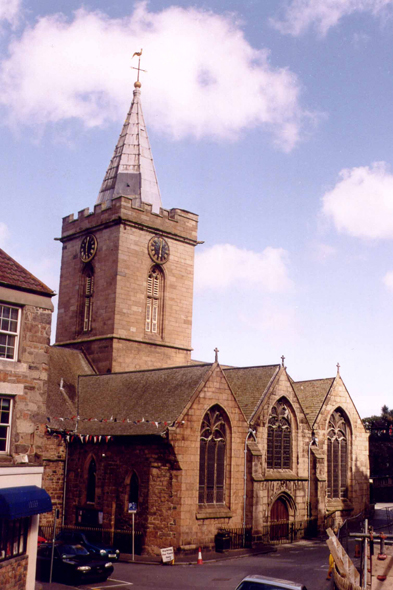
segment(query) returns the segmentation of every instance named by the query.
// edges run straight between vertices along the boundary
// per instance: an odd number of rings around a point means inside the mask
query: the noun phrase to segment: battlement
[[[168,210],[160,208],[160,214],[152,212],[151,204],[144,203],[140,204],[137,199],[121,196],[108,202],[95,205],[93,212],[86,208],[78,212],[77,219],[71,214],[63,218],[62,227],[62,241],[75,234],[89,230],[93,231],[97,227],[113,223],[126,223],[145,226],[159,233],[166,233],[179,236],[188,240],[197,241],[198,215],[184,210],[175,208]]]

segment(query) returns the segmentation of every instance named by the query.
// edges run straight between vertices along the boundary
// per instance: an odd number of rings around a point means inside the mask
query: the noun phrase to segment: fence
[[[260,542],[268,544],[276,544],[291,543],[302,538],[309,538],[318,535],[317,519],[306,519],[299,521],[273,521],[263,526],[262,530],[256,535],[253,533],[251,528],[246,528],[245,535],[243,528],[219,528],[219,534],[226,535],[230,538],[230,549],[236,549],[246,547],[251,547],[253,542],[255,543]]]
[[[101,528],[82,527],[70,526],[60,526],[56,528],[56,538],[59,533],[64,531],[75,532],[80,532],[86,535],[90,543],[101,543],[106,545],[113,546],[118,549],[122,553],[132,553],[132,530],[117,530]],[[136,530],[134,533],[135,553],[140,554],[142,550],[144,537],[142,532]],[[53,539],[53,525],[39,526],[39,535],[43,537],[48,541]]]

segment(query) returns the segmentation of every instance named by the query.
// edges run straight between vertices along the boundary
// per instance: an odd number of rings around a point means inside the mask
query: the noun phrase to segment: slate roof
[[[65,420],[61,422],[50,419],[52,428],[75,430],[80,434],[99,435],[160,435],[177,421],[198,388],[205,381],[213,364],[196,365],[101,375],[81,375],[79,379],[79,397],[74,414],[79,416],[78,424],[74,421]],[[63,405],[64,415],[70,417],[72,410],[68,403],[68,407]],[[62,402],[57,392],[58,405],[51,408],[59,408]],[[69,371],[75,375],[76,364]]]
[[[0,250],[0,285],[11,287],[21,290],[40,294],[46,296],[51,297],[56,294],[48,287],[33,275],[1,249]]]
[[[311,427],[312,427],[327,395],[334,381],[334,378],[327,378],[325,379],[319,379],[306,381],[292,382],[292,384],[305,413]]]
[[[133,99],[113,155],[100,190],[97,203],[107,202],[120,195],[124,196],[137,197],[139,202],[150,203],[154,212],[159,213],[162,203],[150,145],[142,110],[140,98],[140,85],[133,90]]]
[[[246,418],[250,419],[257,407],[259,403],[264,396],[269,385],[272,380],[278,373],[280,369],[280,365],[274,365],[239,368],[230,368],[224,369],[224,373],[233,392]]]
[[[76,421],[69,419],[77,414],[78,376],[95,373],[94,371],[81,351],[71,349],[63,347],[52,346],[49,350],[48,396],[47,399],[47,415],[50,419],[48,425],[55,429],[65,429],[74,430]]]

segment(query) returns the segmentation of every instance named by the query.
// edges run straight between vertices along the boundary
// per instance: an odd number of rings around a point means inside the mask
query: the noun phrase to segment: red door
[[[274,503],[271,509],[271,513],[270,515],[271,519],[270,536],[271,540],[278,540],[284,538],[288,538],[289,528],[289,514],[287,505],[286,501],[282,498],[278,498]]]

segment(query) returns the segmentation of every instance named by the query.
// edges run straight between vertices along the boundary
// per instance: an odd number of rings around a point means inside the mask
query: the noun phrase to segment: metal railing
[[[92,542],[103,543],[114,547],[122,553],[132,553],[132,530],[123,530],[87,527],[83,526],[62,526],[56,528],[56,537],[61,531],[80,532],[84,533],[89,541]],[[53,540],[53,525],[39,526],[39,535],[49,541]],[[144,536],[141,531],[135,530],[135,553],[140,554],[143,547]]]
[[[253,543],[280,544],[294,542],[302,538],[308,538],[317,536],[318,532],[317,519],[302,519],[304,520],[290,521],[281,520],[279,521],[273,521],[263,526],[261,531],[254,535],[251,528],[246,528],[245,535],[244,534],[243,528],[220,528],[218,534],[226,535],[230,537],[230,549],[236,549],[246,547],[251,547]]]

